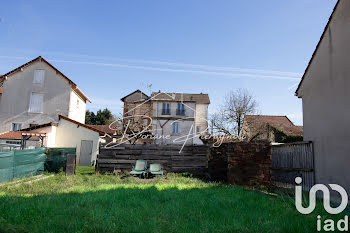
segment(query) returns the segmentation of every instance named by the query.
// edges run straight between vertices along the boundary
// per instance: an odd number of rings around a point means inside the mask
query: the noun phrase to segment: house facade
[[[7,73],[0,77],[0,132],[10,131],[14,131],[33,126],[58,121],[58,115],[63,115],[84,124],[85,120],[86,102],[91,102],[89,98],[80,90],[76,84],[62,73],[43,58],[39,56],[33,60]]]
[[[203,144],[201,140],[197,137],[204,134],[208,134],[208,107],[210,103],[209,96],[206,94],[166,93],[160,92],[153,92],[151,96],[152,102],[152,129],[153,135],[158,135],[155,143],[162,144],[182,144],[186,141],[186,144]]]
[[[210,102],[208,94],[194,94],[172,93],[154,92],[149,96],[139,90],[138,90],[120,99],[124,102],[124,120],[133,118],[137,122],[142,125],[145,126],[152,136],[152,139],[140,139],[138,143],[174,144],[183,144],[185,140],[187,144],[202,144],[202,141],[197,136],[208,133],[208,106]]]
[[[350,110],[349,106],[350,100],[350,68],[349,64],[350,44],[350,20],[350,1],[346,0],[339,0],[336,5],[320,39],[296,92],[297,97],[302,99],[303,111],[304,140],[313,142],[315,161],[315,169],[316,183],[329,184],[334,183],[343,186],[349,194],[350,192],[350,172],[349,168],[350,160],[350,126],[349,122],[350,116]]]

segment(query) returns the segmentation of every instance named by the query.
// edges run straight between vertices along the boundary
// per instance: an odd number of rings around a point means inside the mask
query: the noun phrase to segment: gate
[[[271,184],[275,186],[287,188],[291,188],[295,187],[295,178],[299,176],[303,179],[302,186],[303,190],[309,190],[315,183],[314,158],[313,147],[312,142],[299,142],[295,143],[291,143],[278,145],[273,145],[271,149]]]

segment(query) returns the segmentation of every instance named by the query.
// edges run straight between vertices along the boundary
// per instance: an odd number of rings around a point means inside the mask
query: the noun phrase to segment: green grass
[[[89,166],[77,166],[76,169],[76,174],[79,175],[91,175],[95,173],[95,167]]]
[[[167,179],[157,178],[145,180],[131,177],[123,179],[119,176],[107,175],[92,175],[93,171],[86,168],[78,168],[77,175],[67,177],[61,174],[31,184],[13,185],[5,185],[0,187],[0,232],[164,232],[269,232],[273,233],[284,232],[296,233],[301,232],[316,232],[316,216],[320,213],[323,217],[334,218],[325,214],[324,210],[319,208],[313,214],[305,216],[298,213],[294,205],[294,199],[286,196],[276,196],[245,189],[241,187],[206,182],[193,178],[179,175],[169,174]],[[335,216],[336,220],[342,216]]]

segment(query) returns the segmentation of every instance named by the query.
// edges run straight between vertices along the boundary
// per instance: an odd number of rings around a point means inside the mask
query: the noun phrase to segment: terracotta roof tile
[[[0,134],[0,138],[6,138],[17,139],[21,139],[22,137],[22,133],[33,133],[35,132],[31,132],[17,131],[9,131],[1,133]],[[38,139],[38,137],[36,136],[32,136],[31,139]],[[39,133],[42,134],[44,133]]]
[[[263,124],[269,124],[269,125],[278,129],[282,131],[288,135],[303,135],[303,126],[297,126],[292,123],[287,116],[281,116],[261,115],[246,115],[244,119],[245,123],[251,126],[254,125],[255,127],[259,126]]]
[[[111,136],[115,133],[116,130],[110,129],[109,125],[86,125],[90,127],[98,130],[108,134]]]
[[[153,92],[151,96],[152,100],[159,100],[176,101],[180,101],[191,102],[191,101],[195,102],[199,104],[210,104],[210,100],[208,94],[204,94],[202,93],[198,94],[180,93],[169,93],[157,92]]]

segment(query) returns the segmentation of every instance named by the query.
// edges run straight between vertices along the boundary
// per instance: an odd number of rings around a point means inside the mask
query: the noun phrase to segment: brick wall
[[[215,180],[226,181],[231,184],[254,186],[259,186],[261,185],[270,186],[270,172],[271,158],[270,143],[266,141],[262,141],[260,142],[251,142],[253,143],[243,142],[225,143],[218,147],[212,147],[208,164],[208,171],[212,179]]]

